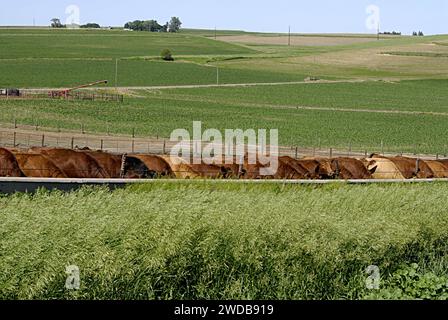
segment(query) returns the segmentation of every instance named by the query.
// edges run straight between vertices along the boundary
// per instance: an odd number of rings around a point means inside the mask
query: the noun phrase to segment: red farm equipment
[[[107,84],[109,80],[101,80],[103,81],[99,81],[71,88],[62,90],[54,90],[49,92],[49,97],[55,99],[55,98],[59,98],[68,99],[70,95],[70,93],[76,90],[90,87],[101,84]]]

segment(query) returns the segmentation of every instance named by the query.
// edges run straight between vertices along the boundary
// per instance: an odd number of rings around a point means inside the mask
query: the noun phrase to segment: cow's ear
[[[378,166],[377,162],[373,160],[369,162],[367,167],[368,171],[372,174],[374,174],[378,168]]]

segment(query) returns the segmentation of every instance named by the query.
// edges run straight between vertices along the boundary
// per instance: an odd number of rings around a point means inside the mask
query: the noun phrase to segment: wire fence
[[[46,92],[41,90],[35,90],[29,89],[27,90],[20,90],[17,95],[0,95],[0,99],[19,99],[42,100],[50,99],[67,100],[96,101],[124,102],[124,95],[99,91],[79,91],[63,92],[63,90],[59,91],[50,91]]]
[[[0,146],[11,148],[15,148],[26,149],[34,147],[48,147],[72,149],[80,149],[87,148],[93,150],[97,150],[120,154],[127,153],[142,154],[166,155],[171,154],[171,149],[179,143],[168,139],[158,138],[149,138],[135,137],[135,135],[129,137],[104,135],[106,136],[86,134],[82,125],[79,133],[71,132],[49,132],[51,131],[40,132],[37,125],[33,131],[30,126],[25,129],[18,128],[15,123],[10,129],[0,129]],[[383,145],[375,149],[371,148],[358,148],[348,145],[346,149],[336,147],[332,148],[318,146],[314,147],[286,146],[282,146],[278,147],[278,156],[288,156],[296,159],[308,157],[317,158],[335,158],[339,157],[358,158],[366,158],[373,154],[377,154],[385,156],[404,156],[425,159],[436,159],[447,158],[447,154],[423,154],[400,152],[394,152],[386,149]],[[202,154],[200,150],[206,147],[210,142],[195,141],[186,147],[191,150],[198,150],[198,157]],[[217,151],[221,150],[221,154],[224,156],[237,153],[237,145],[232,148],[222,145],[217,147]],[[271,148],[268,145],[266,152]],[[246,145],[246,152],[248,148]]]

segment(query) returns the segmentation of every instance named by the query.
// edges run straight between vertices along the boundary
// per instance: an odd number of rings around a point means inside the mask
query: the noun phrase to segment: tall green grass
[[[113,192],[102,189],[84,189],[70,194],[41,192],[34,195],[20,194],[0,197],[0,299],[308,299],[362,299],[372,293],[365,288],[365,267],[376,264],[385,280],[405,264],[417,263],[426,271],[442,276],[447,273],[448,186],[444,184],[386,185],[357,186],[335,185],[316,187],[269,185],[217,185],[210,183],[188,182],[178,184],[166,183],[138,186]],[[66,268],[69,264],[80,267],[81,289],[75,292],[65,290]]]

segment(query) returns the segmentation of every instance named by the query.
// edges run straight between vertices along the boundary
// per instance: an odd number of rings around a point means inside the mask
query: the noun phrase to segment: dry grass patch
[[[346,45],[370,42],[377,40],[369,37],[364,38],[362,37],[344,37],[330,36],[326,37],[322,36],[291,36],[291,45],[296,46],[329,46]],[[278,36],[268,36],[246,35],[240,35],[238,36],[222,36],[218,37],[219,40],[232,43],[263,45],[288,45],[288,35]]]

